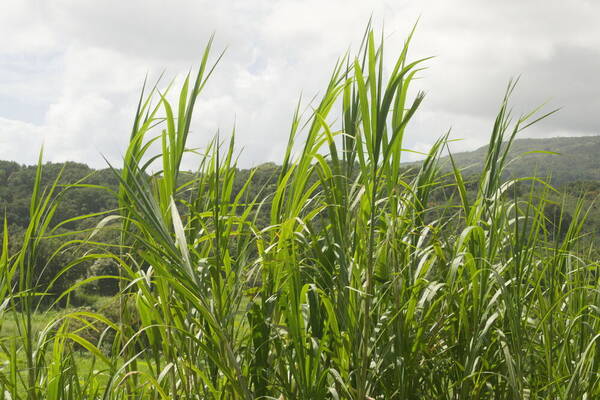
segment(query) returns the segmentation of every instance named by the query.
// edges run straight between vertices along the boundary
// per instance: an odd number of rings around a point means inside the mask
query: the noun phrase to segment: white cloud
[[[79,160],[98,167],[104,165],[100,152],[116,163],[123,153],[141,84],[147,72],[153,80],[165,69],[167,78],[183,74],[198,64],[202,49],[212,32],[216,32],[214,55],[227,46],[227,52],[198,103],[190,145],[201,146],[218,130],[227,135],[236,121],[238,146],[244,148],[241,160],[244,165],[280,160],[298,95],[310,98],[326,85],[332,65],[351,45],[355,50],[371,13],[378,28],[385,24],[388,56],[399,50],[414,21],[421,16],[411,53],[414,57],[436,55],[415,85],[428,91],[424,107],[407,132],[405,147],[423,150],[452,125],[454,137],[465,139],[453,145],[454,150],[474,148],[485,142],[497,107],[509,77],[524,75],[515,100],[516,111],[525,110],[551,98],[550,106],[566,106],[562,112],[528,134],[542,136],[600,133],[595,114],[599,105],[597,69],[600,65],[600,33],[595,17],[600,14],[600,4],[587,1],[530,1],[484,2],[471,0],[410,2],[404,1],[326,1],[268,0],[216,2],[184,0],[172,2],[153,0],[88,2],[76,0],[39,1],[33,0],[5,0],[0,12],[0,158],[31,163],[44,140],[48,160]]]
[[[43,134],[41,127],[21,121],[7,119],[0,117],[0,146],[2,159],[17,160],[22,163],[32,164],[37,161],[37,157],[42,146],[41,138]],[[31,142],[37,142],[35,145]]]

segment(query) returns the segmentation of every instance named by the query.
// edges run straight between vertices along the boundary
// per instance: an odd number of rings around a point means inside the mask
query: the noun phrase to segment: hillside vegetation
[[[526,177],[534,175],[544,179],[558,187],[564,187],[575,182],[583,182],[587,181],[600,182],[600,136],[586,136],[584,137],[563,137],[532,139],[517,139],[512,143],[509,153],[509,161],[506,166],[505,177]],[[453,154],[455,162],[461,167],[467,167],[466,173],[476,173],[481,170],[488,148],[484,146],[474,151]],[[441,162],[449,169],[451,164],[448,157],[443,157]]]
[[[549,212],[563,214],[567,219],[574,213],[579,199],[583,197],[590,208],[583,231],[590,241],[600,237],[600,212],[594,202],[600,194],[600,179],[595,178],[600,172],[600,163],[595,158],[595,151],[600,149],[600,137],[575,137],[571,138],[532,139],[515,139],[510,148],[503,179],[526,178],[534,174],[552,184],[556,190],[545,194]],[[67,196],[63,196],[54,215],[54,221],[71,221],[61,225],[59,230],[64,234],[70,232],[84,238],[87,230],[94,228],[106,213],[114,212],[117,208],[117,200],[111,192],[118,192],[119,182],[117,175],[109,169],[95,170],[81,163],[45,163],[41,184],[45,186],[53,182],[60,176],[58,183],[66,187],[71,186]],[[16,252],[29,221],[29,210],[32,192],[35,181],[36,166],[26,166],[8,161],[0,161],[0,206],[5,212],[9,231],[12,237],[11,249]],[[246,197],[269,203],[277,188],[277,178],[281,173],[282,166],[272,163],[267,163],[246,170],[237,168],[232,188],[232,197],[237,196],[251,174],[252,179],[244,190]],[[487,145],[475,151],[455,153],[453,158],[457,167],[462,169],[466,184],[465,189],[470,196],[475,196],[477,183],[487,152]],[[58,270],[65,264],[76,259],[84,250],[64,252],[50,260],[52,249],[59,246],[64,241],[57,238],[48,242],[38,261],[37,269]],[[65,288],[77,281],[99,272],[107,272],[104,268],[95,269],[85,264],[61,277],[50,296],[56,296]],[[85,292],[92,295],[112,295],[116,290],[116,282],[85,286]],[[459,197],[457,191],[435,191],[432,198],[440,202],[449,202],[458,205]],[[269,212],[266,206],[255,212],[257,226],[263,228],[269,225]],[[450,171],[452,167],[449,157],[440,157],[440,176]],[[105,241],[117,244],[119,234],[102,231],[97,234]],[[402,170],[407,177],[418,169],[420,163],[402,163]],[[179,184],[183,184],[194,175],[189,171],[182,171]],[[87,304],[86,295],[72,300],[77,304]],[[520,195],[527,195],[527,183],[521,185]],[[90,214],[99,214],[94,217],[80,219],[76,217]],[[447,177],[442,180],[451,185],[451,180]]]
[[[522,139],[516,138],[509,148],[503,180],[536,176],[553,185],[562,194],[575,198],[584,195],[591,200],[600,194],[600,136],[587,136],[585,137],[561,137],[534,139],[528,138]],[[37,167],[21,165],[15,162],[0,160],[0,206],[6,213],[8,224],[16,229],[23,228],[28,224],[29,205]],[[110,169],[95,170],[82,163],[45,163],[42,185],[46,185],[61,176],[60,184],[66,185],[79,183],[104,187],[117,191],[120,182]],[[106,212],[118,207],[115,198],[107,191],[97,187],[83,187],[70,189],[69,196],[62,199],[55,218],[60,221],[87,214]],[[238,193],[249,175],[253,174],[253,179],[248,189],[253,197],[260,195],[267,199],[275,192],[277,177],[281,170],[281,166],[273,163],[265,163],[254,168],[238,169],[233,189],[234,194]],[[477,179],[488,151],[488,146],[484,146],[474,151],[453,153],[454,163],[463,171],[463,175]],[[90,220],[81,220],[65,225],[72,230],[91,225]],[[442,171],[451,171],[452,165],[448,156],[440,157],[440,167]],[[419,163],[402,163],[402,169],[406,171],[418,169]],[[192,175],[191,171],[182,171],[182,175]]]

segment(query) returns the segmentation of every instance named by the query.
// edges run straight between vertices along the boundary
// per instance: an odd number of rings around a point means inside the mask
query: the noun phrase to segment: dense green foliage
[[[514,178],[527,178],[527,172],[536,170],[548,181],[555,182],[556,191],[546,193],[547,214],[569,219],[577,206],[578,199],[584,196],[591,208],[582,231],[588,235],[588,240],[600,237],[600,213],[592,202],[600,195],[600,180],[567,180],[567,176],[593,178],[596,166],[585,162],[572,164],[567,175],[565,171],[567,162],[563,160],[576,158],[571,149],[576,149],[584,153],[590,149],[596,138],[516,139],[509,150],[509,170],[505,175]],[[65,265],[74,260],[91,247],[83,244],[76,250],[69,248],[50,260],[54,250],[69,239],[67,233],[78,233],[81,238],[100,221],[105,213],[113,212],[117,207],[116,197],[110,191],[117,192],[119,184],[118,177],[109,169],[93,170],[83,163],[45,163],[41,185],[47,185],[61,175],[60,183],[64,186],[72,185],[67,196],[63,196],[55,214],[55,221],[75,220],[62,225],[60,230],[65,236],[45,241],[36,266],[37,271],[45,270],[44,278],[51,277]],[[36,166],[21,166],[14,162],[0,161],[0,201],[7,218],[9,234],[13,238],[10,242],[11,252],[17,251],[26,228],[29,223],[29,206],[35,178]],[[256,213],[255,224],[262,229],[269,225],[268,203],[276,190],[277,178],[281,171],[281,166],[273,163],[266,163],[252,169],[236,169],[232,190],[233,198],[240,192],[251,174],[252,179],[244,190],[246,198],[265,200],[266,206]],[[464,169],[466,194],[473,199],[476,195],[479,176],[476,172],[482,168],[486,147],[470,153],[455,153],[452,157],[458,166]],[[115,268],[108,268],[109,262],[98,261],[85,263],[62,276],[49,295],[55,297],[76,281],[100,274],[115,273]],[[458,193],[450,175],[440,178],[440,186],[446,185],[446,189],[439,189],[432,194],[432,200],[439,203],[450,202],[458,206]],[[105,281],[83,287],[86,293],[98,295],[113,295],[117,289],[116,281]],[[97,234],[104,243],[118,244],[119,234],[104,230]],[[403,163],[402,171],[407,176],[419,168],[417,163]],[[518,195],[522,198],[528,197],[528,182],[518,184]],[[441,171],[447,171],[451,166],[449,157],[441,157],[440,162]],[[556,153],[558,144],[568,151],[560,155],[543,153],[533,154],[535,150]],[[194,174],[187,170],[179,179],[180,185],[192,179]],[[71,298],[73,304],[86,304],[88,297]],[[100,214],[94,217],[79,219],[75,217],[90,214]],[[75,187],[77,183],[96,187]],[[568,227],[564,223],[560,229],[564,230]]]
[[[517,139],[512,144],[509,152],[508,161],[505,172],[506,177],[525,177],[533,175],[543,177],[549,182],[558,187],[563,187],[580,181],[600,182],[600,163],[598,163],[598,154],[600,154],[600,136],[587,136],[585,137],[561,137],[537,139]],[[454,155],[455,162],[460,166],[474,173],[480,170],[487,151],[487,145],[477,150],[470,152],[459,153]],[[449,161],[446,156],[440,163],[449,167]],[[594,190],[598,191],[598,184]]]
[[[14,321],[10,333],[0,340],[1,349],[7,361],[0,371],[1,397],[35,399],[357,399],[579,399],[600,397],[600,287],[597,261],[582,234],[587,215],[586,200],[578,200],[568,217],[551,199],[552,188],[540,180],[504,180],[504,172],[515,136],[539,117],[531,114],[512,119],[508,103],[514,85],[510,83],[493,126],[481,173],[470,183],[455,163],[448,173],[439,165],[447,135],[436,142],[427,158],[411,173],[402,168],[403,137],[424,96],[409,97],[410,86],[423,61],[407,61],[408,40],[394,63],[384,69],[383,43],[377,44],[372,31],[367,32],[360,56],[342,59],[335,67],[322,98],[303,116],[298,110],[293,117],[288,148],[272,177],[260,177],[260,169],[241,172],[235,164],[233,135],[226,143],[217,138],[208,144],[195,173],[180,171],[195,102],[211,73],[208,45],[195,80],[187,76],[174,105],[156,88],[141,97],[122,167],[111,170],[118,181],[115,210],[102,216],[83,216],[68,224],[91,220],[97,228],[63,232],[58,212],[68,193],[83,187],[59,187],[60,175],[45,186],[46,169],[41,162],[35,172],[27,222],[17,250],[9,248],[9,229],[5,223],[0,269],[0,316]],[[90,261],[107,275],[97,274],[64,288],[54,302],[58,304],[84,286],[114,280],[120,284],[110,313],[81,308],[51,315],[43,329],[36,328],[36,311],[61,276]],[[62,248],[80,248],[77,258],[43,281],[35,267],[47,240],[63,237]],[[106,243],[98,237],[106,230],[118,234]],[[159,143],[160,151],[155,156],[149,143]],[[150,173],[149,158],[160,173]],[[295,155],[295,142],[303,145]]]
[[[77,259],[84,253],[93,249],[93,244],[82,243],[62,249],[58,254],[53,253],[75,237],[85,239],[107,213],[116,212],[117,200],[114,194],[118,191],[119,183],[117,175],[109,169],[93,170],[84,164],[68,162],[66,163],[48,163],[43,166],[44,170],[40,184],[46,187],[60,177],[58,182],[61,187],[69,189],[61,197],[53,218],[53,223],[62,223],[54,237],[44,240],[36,261],[35,271],[41,275],[41,282],[48,283],[64,266]],[[21,246],[23,237],[30,222],[29,213],[32,191],[36,176],[36,166],[23,166],[14,162],[0,161],[0,205],[5,214],[11,239],[9,243],[11,253],[18,251]],[[252,172],[253,176],[252,185],[245,191],[254,197],[259,196],[266,197],[273,192],[280,166],[270,163],[266,163],[252,170],[248,169],[239,170],[233,185],[233,192],[238,193]],[[84,263],[62,275],[47,295],[47,299],[55,298],[75,282],[92,276],[117,271],[113,268],[109,268],[105,260]],[[88,285],[83,288],[87,294],[112,295],[116,290],[116,282],[112,280]],[[117,245],[119,238],[118,232],[105,229],[95,235],[101,242]],[[268,215],[264,212],[257,217],[257,224],[263,227],[268,224]],[[194,177],[190,171],[182,173],[181,183]],[[71,303],[84,304],[88,299],[82,298],[72,298]]]
[[[0,161],[0,206],[5,212],[9,224],[23,228],[29,224],[29,209],[36,171],[36,166],[22,166],[14,162]],[[60,175],[59,185],[72,185],[83,181],[87,184],[104,186],[116,190],[118,186],[118,180],[110,169],[96,171],[81,163],[69,162],[65,163],[48,163],[44,165],[44,174],[40,185],[45,186],[50,184]],[[57,222],[83,215],[115,209],[117,204],[113,196],[105,190],[89,187],[72,188],[67,196],[63,198],[55,216]],[[64,226],[73,231],[89,221],[80,221]]]

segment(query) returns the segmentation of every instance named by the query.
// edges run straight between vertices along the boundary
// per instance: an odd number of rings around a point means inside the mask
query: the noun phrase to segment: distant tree
[[[549,203],[545,205],[544,214],[546,218],[546,227],[552,239],[562,240],[566,234],[572,221],[572,217],[570,213],[569,213],[561,207],[553,203]]]

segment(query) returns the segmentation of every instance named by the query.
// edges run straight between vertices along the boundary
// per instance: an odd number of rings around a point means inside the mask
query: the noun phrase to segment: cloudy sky
[[[247,166],[261,162],[281,160],[294,107],[301,92],[307,100],[324,87],[335,60],[349,49],[356,49],[370,14],[377,30],[385,28],[387,54],[398,51],[415,21],[421,16],[410,57],[434,56],[416,85],[427,92],[426,100],[406,133],[406,147],[423,151],[448,128],[452,128],[455,150],[471,150],[486,142],[497,106],[510,77],[522,76],[514,100],[515,112],[526,111],[548,100],[548,109],[563,107],[559,113],[523,134],[528,137],[576,136],[600,134],[600,2],[579,0],[430,1],[276,0],[206,1],[110,0],[0,0],[0,158],[32,164],[43,142],[47,161],[76,160],[98,167],[105,165],[101,155],[117,163],[123,153],[144,75],[155,77],[165,70],[168,77],[181,76],[198,63],[207,39],[215,31],[215,50],[228,49],[197,105],[190,144],[201,147],[217,131],[230,132],[235,121],[239,148],[243,147],[241,163]]]

